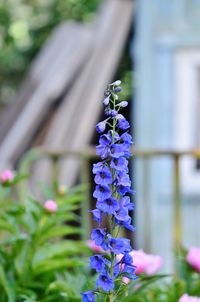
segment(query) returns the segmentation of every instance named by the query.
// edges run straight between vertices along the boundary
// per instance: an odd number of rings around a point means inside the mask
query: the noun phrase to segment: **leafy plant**
[[[79,226],[80,218],[77,212],[84,197],[84,188],[80,185],[67,192],[62,191],[56,195],[56,203],[50,200],[50,206],[52,202],[57,206],[51,209],[46,202],[44,205],[29,195],[25,200],[19,200],[13,187],[16,183],[17,176],[9,183],[8,181],[0,186],[0,293],[0,302],[5,302],[40,301],[40,302],[53,301],[80,301],[80,296],[74,294],[71,284],[69,282],[70,277],[77,286],[82,287],[87,280],[87,273],[84,257],[88,252],[86,244],[79,239],[82,231]],[[80,283],[79,277],[81,270],[85,277]],[[72,292],[75,300],[71,300]]]

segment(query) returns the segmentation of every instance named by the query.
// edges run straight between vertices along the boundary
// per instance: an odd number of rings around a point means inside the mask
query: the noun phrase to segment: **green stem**
[[[112,294],[114,293],[110,294],[110,302],[114,302],[114,294]]]
[[[115,254],[111,252],[111,262],[110,275],[112,279],[114,272],[115,255]],[[113,119],[112,132],[112,143],[114,143],[115,134],[116,124],[117,122],[115,118]],[[111,219],[111,236],[114,237],[115,230],[115,226],[113,222],[113,219]],[[114,292],[111,292],[109,295],[109,302],[114,302]],[[116,101],[114,96],[113,104],[113,108],[115,111],[116,105]],[[115,172],[112,168],[112,174],[113,180],[115,177]],[[114,194],[114,189],[113,192]]]

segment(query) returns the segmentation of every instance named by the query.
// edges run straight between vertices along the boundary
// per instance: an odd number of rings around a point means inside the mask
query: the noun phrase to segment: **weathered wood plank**
[[[71,89],[63,101],[55,117],[54,121],[44,142],[44,146],[49,149],[54,149],[63,147],[81,150],[90,142],[94,130],[95,124],[101,112],[102,108],[101,100],[103,96],[103,92],[106,86],[112,79],[117,68],[131,26],[133,11],[133,0],[107,0],[104,4],[100,13],[95,32],[95,46],[87,65],[82,71]],[[60,173],[59,177],[60,183],[70,186],[75,182],[80,166],[80,161],[75,158],[67,158],[60,160]],[[45,160],[44,163],[46,170],[42,168],[42,161],[40,161],[38,171],[43,171],[43,175],[36,174],[43,181],[48,182],[48,178],[50,174]],[[50,170],[50,162],[49,167]]]
[[[40,63],[45,52],[36,61],[36,67],[33,68],[33,75],[38,79],[40,72],[44,73],[41,79],[42,79],[38,87],[27,101],[27,102],[20,113],[18,119],[14,121],[12,127],[1,144],[0,149],[0,156],[1,160],[0,164],[0,168],[2,168],[9,164],[13,164],[30,142],[50,107],[72,82],[76,74],[86,59],[89,54],[91,46],[91,31],[78,24],[74,24],[73,27],[70,23],[70,30],[65,36],[65,31],[62,32],[62,37],[65,42],[61,45],[57,44],[53,52],[49,51],[49,59],[40,70]]]
[[[58,49],[65,47],[67,38],[71,35],[72,28],[77,25],[73,22],[68,23],[64,23],[55,29],[50,37],[47,41],[42,49],[33,61],[27,74],[22,84],[17,93],[13,98],[13,99],[10,103],[0,115],[0,144],[6,136],[8,132],[12,126],[14,121],[17,119],[23,108],[26,105],[27,101],[31,96],[44,79],[49,69],[49,62],[55,59],[55,54],[60,50]],[[70,38],[68,41],[68,48],[70,43],[72,44]],[[62,37],[67,37],[65,39]]]
[[[131,26],[133,13],[133,0],[111,0],[106,2],[105,6],[103,9],[101,17],[99,21],[99,30],[97,34],[98,40],[96,44],[96,48],[84,72],[78,80],[76,89],[72,90],[68,97],[74,102],[80,99],[79,105],[76,109],[76,115],[77,119],[74,119],[70,125],[70,130],[67,135],[66,138],[65,146],[80,149],[84,148],[90,141],[94,130],[94,128],[102,109],[102,105],[101,101],[103,92],[107,84],[112,80],[116,70]],[[69,187],[73,184],[78,174],[80,163],[74,158],[69,159],[64,159],[60,161],[61,170],[60,177],[60,181],[66,183]]]

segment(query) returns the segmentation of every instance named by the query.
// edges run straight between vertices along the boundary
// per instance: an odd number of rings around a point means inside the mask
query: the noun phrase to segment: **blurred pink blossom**
[[[96,245],[94,241],[92,240],[88,240],[87,243],[88,247],[93,251],[99,253],[97,252],[102,252],[103,251],[101,247]]]
[[[158,255],[146,254],[143,250],[139,250],[137,251],[133,250],[130,254],[132,255],[133,259],[133,263],[136,267],[135,275],[143,273],[149,276],[154,275],[161,267],[163,263],[163,259],[162,257]]]
[[[122,279],[125,284],[128,284],[130,281],[130,279],[126,277],[122,277],[124,278]]]
[[[187,256],[186,257],[187,262],[198,272],[200,272],[200,248],[195,247],[191,247],[188,252]]]
[[[133,263],[136,267],[136,269],[135,274],[138,275],[143,273],[149,276],[154,275],[161,267],[163,263],[163,259],[161,256],[157,255],[146,254],[143,250],[132,250],[134,251],[129,252],[133,259]],[[123,255],[118,255],[117,258],[119,262]]]
[[[14,173],[10,170],[7,169],[3,171],[2,172],[0,176],[0,181],[1,183],[5,183],[13,180],[14,178]]]
[[[57,203],[55,201],[51,200],[47,200],[44,204],[44,208],[49,212],[53,213],[57,211]]]
[[[184,294],[179,300],[178,302],[200,302],[200,297],[189,296],[186,294]]]

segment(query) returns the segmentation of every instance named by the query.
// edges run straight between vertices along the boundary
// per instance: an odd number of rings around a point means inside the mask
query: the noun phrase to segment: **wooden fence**
[[[148,191],[150,180],[150,174],[148,170],[148,161],[156,157],[170,157],[173,162],[173,231],[173,245],[175,250],[180,248],[182,241],[182,214],[181,216],[182,208],[181,192],[180,179],[180,161],[183,157],[188,156],[198,159],[200,159],[200,150],[186,150],[182,151],[176,150],[138,150],[133,148],[132,153],[134,157],[142,159],[144,168],[145,170],[143,182],[143,191],[145,203],[144,212],[144,217],[148,217],[150,212],[148,204]],[[34,160],[38,160],[38,158],[47,158],[51,160],[53,167],[54,179],[57,179],[58,175],[58,164],[61,158],[73,158],[76,160],[81,160],[81,168],[80,172],[81,178],[81,182],[88,184],[85,201],[82,207],[82,225],[84,232],[83,238],[88,240],[91,227],[91,222],[88,217],[88,212],[91,208],[91,174],[90,167],[91,161],[99,159],[95,152],[95,148],[91,146],[86,149],[80,151],[74,150],[50,150],[43,148],[37,148],[29,152],[24,159],[24,161],[29,158],[27,167],[30,168]],[[143,225],[144,233],[147,251],[150,244],[150,230],[148,226],[149,222],[144,218]],[[30,156],[34,154],[37,156]]]

